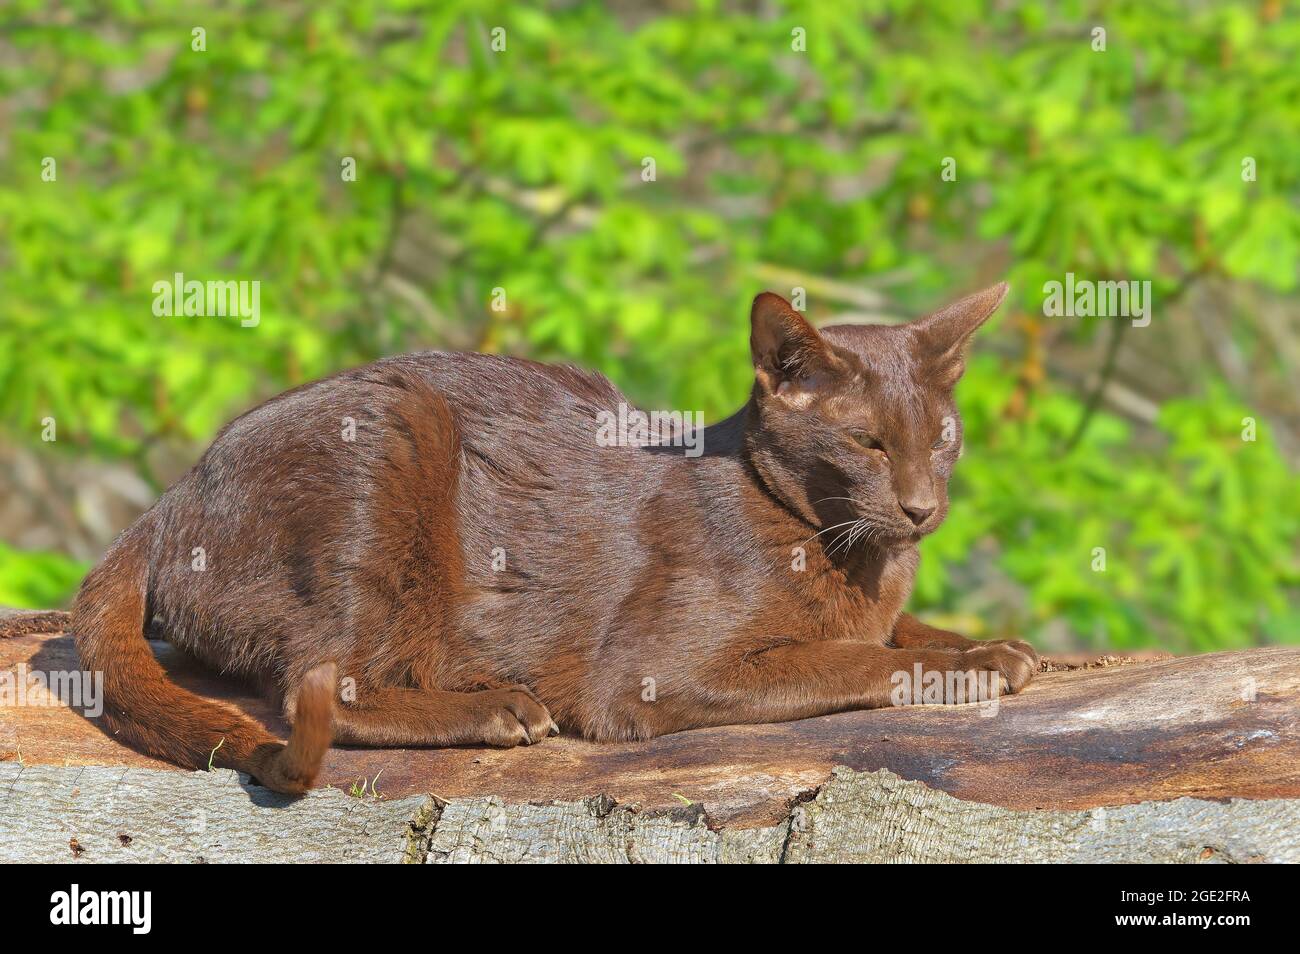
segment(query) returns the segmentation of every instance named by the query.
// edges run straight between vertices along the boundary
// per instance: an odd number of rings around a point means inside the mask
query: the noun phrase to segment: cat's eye
[[[859,431],[852,434],[853,440],[860,446],[867,449],[879,451],[884,454],[884,448],[880,441],[874,437],[864,432]]]
[[[940,435],[931,446],[932,450],[937,450],[942,448],[948,443],[947,439]]]

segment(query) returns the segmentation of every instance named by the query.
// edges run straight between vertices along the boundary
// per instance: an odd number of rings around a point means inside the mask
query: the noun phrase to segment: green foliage
[[[1160,647],[1181,651],[1205,651],[1294,638],[1296,618],[1283,589],[1300,585],[1295,546],[1300,537],[1300,501],[1294,476],[1263,433],[1255,442],[1242,441],[1243,421],[1249,414],[1218,388],[1205,397],[1166,403],[1158,424],[1166,442],[1159,465],[1128,451],[1132,429],[1118,418],[1100,416],[1071,454],[1060,453],[1080,414],[1077,402],[1057,395],[1042,401],[1034,422],[1010,427],[1001,416],[1008,390],[1006,376],[995,360],[976,360],[960,390],[970,449],[958,466],[952,492],[955,503],[947,523],[926,545],[916,594],[925,602],[952,610],[962,605],[959,565],[982,553],[997,553],[1000,570],[1029,594],[1027,617],[1002,619],[1000,628],[1037,632],[1048,620],[1066,620],[1074,631],[1116,648]]]
[[[20,551],[0,542],[0,606],[40,609],[60,605],[74,592],[82,577],[91,568],[88,564],[55,554]]]
[[[979,280],[973,250],[1004,250],[1015,292],[1003,315],[1041,313],[1041,285],[1066,273],[1152,280],[1158,301],[1200,274],[1285,292],[1294,288],[1300,251],[1299,22],[1256,2],[1009,4],[976,0],[808,0],[781,5],[774,16],[703,0],[619,15],[599,2],[502,5],[474,0],[294,4],[99,2],[82,14],[54,15],[47,0],[15,0],[0,17],[14,55],[1,59],[0,244],[0,419],[16,439],[35,444],[43,416],[59,421],[59,448],[132,461],[148,476],[148,451],[160,442],[197,450],[230,415],[276,390],[385,353],[450,344],[595,365],[643,404],[728,413],[747,394],[746,305],[778,269],[889,290],[900,313],[917,313]],[[1098,643],[1206,648],[1295,638],[1300,492],[1262,425],[1256,443],[1239,439],[1246,407],[1207,370],[1204,392],[1163,406],[1154,436],[1101,412],[1066,455],[1082,402],[1049,380],[1015,395],[1016,372],[982,354],[960,389],[971,426],[948,525],[926,542],[919,604],[954,614],[969,609],[964,587],[988,569],[1024,588],[1028,615],[992,624],[1034,631],[1055,619]],[[228,318],[155,318],[152,285],[179,272],[197,279],[259,279],[262,322],[249,329]],[[53,605],[74,585],[69,565],[0,553],[0,601]],[[836,313],[809,282],[811,313],[821,319]],[[1101,22],[1109,31],[1106,53],[1091,49],[1089,30]],[[1257,160],[1258,181],[1242,183],[1241,156]],[[42,158],[58,160],[57,182],[40,181]],[[941,181],[940,162],[957,158],[958,180]],[[492,51],[490,30],[505,27],[508,48]],[[340,178],[343,157],[356,158],[356,182]],[[1093,548],[1106,547],[1106,572],[1092,571]],[[790,49],[793,29],[806,30],[807,52]],[[206,29],[206,51],[191,50],[193,28]],[[984,335],[1016,340],[1010,320]],[[505,311],[490,308],[494,288],[507,290]],[[656,181],[642,180],[643,158],[655,158]]]

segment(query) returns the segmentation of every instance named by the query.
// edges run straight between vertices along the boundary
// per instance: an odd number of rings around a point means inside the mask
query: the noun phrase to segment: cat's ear
[[[915,333],[915,351],[922,364],[928,370],[930,380],[942,387],[952,387],[960,378],[965,368],[965,348],[972,335],[996,310],[1006,296],[1009,286],[1005,281],[966,297],[932,314],[911,323]]]
[[[827,385],[841,368],[842,363],[822,337],[785,299],[769,291],[755,297],[751,311],[751,348],[757,383],[765,391],[797,404]]]

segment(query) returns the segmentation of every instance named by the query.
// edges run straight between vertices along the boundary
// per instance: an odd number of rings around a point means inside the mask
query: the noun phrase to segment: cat
[[[1036,652],[1021,640],[978,642],[927,625],[901,611],[914,581],[918,540],[938,527],[948,511],[947,485],[963,441],[953,395],[969,340],[1007,294],[1002,283],[907,325],[814,327],[781,296],[760,294],[751,310],[752,392],[739,412],[703,430],[694,458],[663,441],[598,442],[596,420],[616,413],[626,399],[602,375],[486,354],[426,352],[390,358],[282,393],[226,425],[195,466],[120,536],[83,584],[71,611],[71,628],[85,668],[103,672],[107,727],[123,742],[186,767],[232,766],[280,793],[310,789],[331,742],[369,747],[536,744],[563,729],[591,740],[638,740],[696,727],[782,721],[891,704],[898,673],[942,679],[943,702],[973,701],[1020,690],[1040,667]],[[143,636],[157,634],[221,671],[259,681],[280,700],[293,729],[284,745],[257,722],[171,684]]]

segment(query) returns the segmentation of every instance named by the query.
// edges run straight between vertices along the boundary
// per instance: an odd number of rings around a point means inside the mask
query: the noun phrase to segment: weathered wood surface
[[[636,744],[595,745],[564,737],[520,749],[332,750],[322,780],[345,791],[360,779],[379,777],[378,790],[389,799],[432,793],[446,800],[495,796],[507,803],[575,801],[599,794],[644,812],[703,805],[711,829],[771,827],[790,817],[791,806],[827,782],[835,765],[868,772],[882,768],[964,801],[1011,809],[1083,810],[1181,798],[1300,799],[1300,648],[1278,647],[1067,672],[1044,672],[1020,695],[1000,700],[995,712],[983,707],[911,707],[844,714],[777,725],[698,730]],[[181,772],[116,744],[92,723],[66,707],[0,707],[0,764],[154,768],[181,776]],[[238,706],[283,733],[278,713],[248,690],[212,674],[161,643],[156,651],[179,684]],[[0,641],[0,671],[24,664],[44,672],[78,669],[75,649],[67,636],[26,636]]]
[[[411,823],[429,798],[416,797],[396,800],[357,799],[330,788],[296,801],[252,785],[232,771],[195,773],[133,768],[40,766],[0,762],[0,862],[213,862],[399,862],[405,859]]]
[[[547,862],[922,863],[998,862],[1221,863],[1292,862],[1300,859],[1300,803],[1288,800],[1231,800],[1221,803],[1190,799],[1079,811],[1019,811],[962,801],[883,770],[869,774],[838,767],[810,801],[799,804],[777,825],[748,829],[709,830],[702,811],[686,809],[656,816],[615,808],[594,801],[537,806],[507,806],[498,799],[468,799],[445,806],[413,853],[428,863]]]
[[[574,862],[618,863],[999,862],[1149,862],[1224,863],[1300,861],[1300,802],[1293,800],[1177,800],[1086,811],[1013,810],[959,800],[884,771],[860,774],[840,767],[812,796],[770,827],[714,829],[700,806],[646,812],[599,796],[578,802],[508,804],[493,795],[441,802],[429,796],[389,800],[352,797],[334,789],[319,789],[296,801],[253,787],[233,772],[189,773],[137,768],[30,766],[0,763],[0,862],[395,862],[428,863]]]

